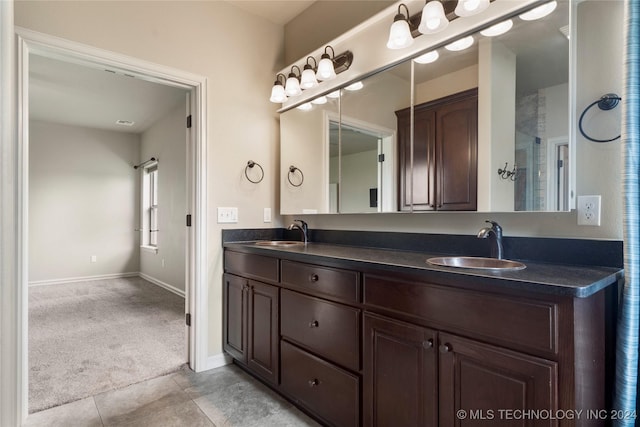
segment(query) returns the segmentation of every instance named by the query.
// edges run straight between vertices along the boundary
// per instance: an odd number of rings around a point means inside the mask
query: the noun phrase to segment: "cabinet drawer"
[[[330,302],[283,289],[281,293],[281,335],[297,343],[313,352],[347,368],[358,371],[360,367],[360,310],[339,304]]]
[[[224,267],[226,272],[232,272],[245,277],[270,281],[274,282],[278,282],[278,259],[265,256],[235,252],[226,250],[224,254]]]
[[[302,290],[316,294],[329,296],[339,298],[349,302],[359,302],[358,272],[347,270],[325,267],[321,267],[313,265],[283,260],[281,266],[282,270],[281,279],[283,286]]]
[[[283,391],[302,405],[331,425],[352,427],[359,425],[359,409],[360,405],[359,388],[359,378],[284,341],[281,341],[281,386]]]
[[[558,315],[559,309],[556,303],[523,298],[502,296],[444,287],[425,283],[403,281],[367,274],[364,278],[364,303],[368,307],[394,311],[422,319],[437,328],[456,331],[480,338],[487,341],[520,349],[541,351],[547,354],[557,354],[559,326]]]

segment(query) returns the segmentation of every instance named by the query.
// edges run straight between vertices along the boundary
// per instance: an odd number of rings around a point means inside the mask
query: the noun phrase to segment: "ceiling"
[[[29,66],[29,109],[30,119],[77,126],[133,133],[140,133],[145,131],[155,122],[180,104],[186,105],[186,90],[144,80],[118,72],[95,68],[31,54]],[[119,120],[135,122],[132,126],[123,126],[115,123]]]
[[[186,90],[148,81],[113,70],[106,70],[31,54],[29,68],[29,111],[31,119],[76,126],[133,133],[140,133],[146,130],[156,121],[178,105],[186,102]],[[266,19],[276,24],[284,25],[312,4],[314,0],[275,1],[269,0],[224,0],[237,7]],[[115,124],[119,120],[134,122],[133,126],[126,126]]]

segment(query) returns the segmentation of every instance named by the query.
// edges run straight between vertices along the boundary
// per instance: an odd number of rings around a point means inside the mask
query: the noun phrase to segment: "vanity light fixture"
[[[470,16],[477,14],[485,10],[489,5],[489,0],[458,0],[458,2],[454,12],[457,16],[463,17]]]
[[[444,30],[448,26],[449,22],[444,12],[444,8],[442,4],[439,0],[432,0],[427,2],[423,9],[420,23],[418,29],[421,34],[433,34]]]
[[[285,94],[288,96],[297,96],[301,94],[302,90],[300,86],[299,75],[300,77],[300,70],[297,65],[293,65],[286,81],[285,88]],[[294,73],[294,68],[298,69],[298,74]]]
[[[360,81],[353,83],[352,84],[345,87],[346,90],[351,91],[357,91],[363,88],[364,86],[362,82]]]
[[[314,57],[308,56],[306,61],[307,61],[303,68],[301,78],[300,85],[302,89],[309,89],[318,86],[318,82],[316,78],[316,73],[315,69],[317,68],[317,63]],[[314,67],[309,62],[310,58],[314,63]]]
[[[331,46],[326,46],[324,52],[321,56],[316,74],[317,81],[326,81],[331,80],[336,77],[336,74],[334,66],[333,57],[335,56],[335,52]],[[327,54],[327,49],[331,49],[331,55]]]
[[[286,101],[287,97],[285,93],[285,89],[283,84],[280,80],[280,76],[282,76],[283,81],[286,81],[286,77],[283,73],[278,73],[276,77],[276,82],[275,80],[274,85],[272,88],[271,94],[270,101],[274,103],[282,103]]]
[[[311,101],[312,104],[323,105],[321,104],[326,104],[328,101],[326,96],[321,96],[312,100]]]
[[[309,102],[302,104],[295,108],[305,111],[307,111],[312,109],[312,104]]]
[[[435,50],[428,52],[414,59],[415,62],[421,64],[426,64],[434,62],[439,58],[439,53]]]
[[[473,36],[468,36],[463,38],[449,44],[445,46],[446,49],[450,51],[460,51],[469,48],[474,43],[474,39]]]
[[[398,13],[394,16],[394,21],[390,29],[388,41],[386,46],[390,49],[401,49],[412,45],[414,40],[411,31],[409,20],[409,12],[407,6],[401,3],[398,7]],[[401,9],[403,6],[406,12],[406,16],[402,13]]]
[[[543,18],[551,13],[556,9],[557,5],[557,1],[556,0],[546,3],[531,10],[520,15],[519,14],[520,19],[527,21],[531,21]]]
[[[485,29],[479,32],[484,36],[489,37],[493,37],[501,35],[505,33],[511,29],[513,25],[513,21],[510,19],[508,19]]]

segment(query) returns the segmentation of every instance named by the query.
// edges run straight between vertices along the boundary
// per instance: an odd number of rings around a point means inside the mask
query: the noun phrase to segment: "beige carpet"
[[[184,299],[138,277],[29,287],[29,413],[35,412],[176,371],[186,362],[186,343],[184,321]]]

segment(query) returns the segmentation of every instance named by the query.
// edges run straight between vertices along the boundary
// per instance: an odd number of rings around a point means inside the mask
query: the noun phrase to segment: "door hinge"
[[[187,326],[191,326],[191,315],[190,313],[186,313],[186,324]]]
[[[186,225],[187,227],[191,227],[192,220],[192,216],[191,214],[187,214],[186,217]]]
[[[378,162],[384,162],[385,160],[385,155],[383,154],[379,154],[378,157]]]
[[[187,128],[191,128],[192,126],[192,115],[189,115],[187,118]]]
[[[558,168],[562,168],[563,166],[563,160],[558,160],[558,165],[557,163]]]

